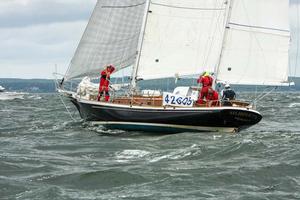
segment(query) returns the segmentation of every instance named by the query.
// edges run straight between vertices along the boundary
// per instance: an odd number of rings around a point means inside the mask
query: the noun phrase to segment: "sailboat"
[[[289,0],[283,0],[184,0],[98,0],[89,22],[68,69],[59,85],[59,92],[67,97],[76,107],[84,120],[113,129],[171,132],[200,131],[212,131],[233,132],[242,130],[261,122],[262,116],[255,108],[255,104],[238,101],[233,101],[226,105],[221,103],[217,106],[201,105],[196,104],[197,94],[193,87],[176,87],[173,93],[152,91],[147,93],[138,90],[139,80],[152,80],[175,77],[180,78],[196,76],[205,71],[214,72],[215,83],[228,83],[238,85],[247,85],[278,86],[289,85],[288,78],[288,60],[290,39],[289,20]],[[97,85],[89,83],[89,79],[99,78],[101,69],[108,64],[113,64],[118,72],[132,66],[131,83],[124,95],[112,97],[109,102],[96,101]],[[84,77],[84,81],[78,87],[77,92],[66,88],[68,81],[77,80]]]
[[[5,88],[0,85],[0,92],[4,92],[5,90]]]

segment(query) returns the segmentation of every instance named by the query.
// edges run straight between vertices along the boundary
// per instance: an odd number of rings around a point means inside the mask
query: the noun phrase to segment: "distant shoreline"
[[[30,79],[8,78],[0,78],[0,85],[6,88],[7,91],[14,91],[32,93],[52,93],[56,92],[55,84],[53,79]],[[158,89],[162,90],[167,91],[173,90],[176,86],[186,86],[195,85],[195,79],[184,79],[178,80],[177,84],[175,84],[175,79],[169,78],[170,79],[165,79],[141,81],[138,85],[143,89]],[[295,86],[285,87],[279,87],[276,91],[280,92],[281,91],[300,91],[300,78],[296,77],[289,78],[295,82]],[[265,88],[265,87],[245,86],[235,86],[231,86],[236,90],[242,92],[248,92],[255,91],[255,89]],[[112,79],[112,82],[115,82],[116,79]],[[117,79],[120,80],[120,78]]]

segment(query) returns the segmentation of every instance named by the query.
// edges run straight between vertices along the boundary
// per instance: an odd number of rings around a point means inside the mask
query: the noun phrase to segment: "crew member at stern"
[[[101,73],[99,88],[99,91],[97,99],[99,102],[101,99],[101,98],[105,92],[105,101],[109,101],[110,96],[109,93],[110,76],[115,70],[115,67],[112,65],[107,65],[103,71]]]
[[[225,88],[222,92],[222,100],[228,101],[231,100],[235,100],[236,96],[236,94],[231,88],[229,84],[225,84]]]
[[[202,104],[204,103],[203,99],[206,98],[207,100],[208,92],[209,88],[211,88],[213,84],[213,79],[210,74],[209,72],[205,72],[198,78],[197,82],[198,84],[202,84],[202,88],[200,92],[200,94],[197,102],[198,104]]]
[[[219,96],[218,92],[211,88],[211,87],[208,89],[208,93],[206,99],[207,97],[207,106],[219,106]]]

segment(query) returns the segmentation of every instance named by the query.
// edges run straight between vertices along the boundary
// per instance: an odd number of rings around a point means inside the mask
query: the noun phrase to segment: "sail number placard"
[[[171,93],[164,92],[163,95],[163,106],[179,106],[188,107],[192,107],[194,102],[191,97],[185,97],[180,95],[176,95]]]

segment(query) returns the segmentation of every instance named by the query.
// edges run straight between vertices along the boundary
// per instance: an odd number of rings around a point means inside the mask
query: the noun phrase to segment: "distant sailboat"
[[[4,92],[5,90],[5,88],[1,86],[0,87],[0,92]]]
[[[205,71],[213,71],[217,82],[227,82],[232,84],[273,86],[288,85],[288,57],[290,37],[289,24],[289,0],[207,0],[203,1],[195,0],[174,0],[170,1],[162,0],[99,0],[97,3],[84,34],[61,84],[60,92],[68,97],[78,109],[83,119],[111,128],[130,130],[184,132],[182,131],[220,131],[231,132],[244,129],[258,123],[262,118],[261,114],[255,110],[252,104],[236,101],[232,101],[229,106],[222,106],[197,105],[195,101],[197,96],[191,87],[186,88],[182,87],[176,88],[173,93],[156,94],[146,95],[137,89],[138,81],[174,77],[182,77],[198,75]],[[97,78],[101,69],[108,64],[114,64],[117,71],[133,65],[131,84],[126,95],[115,97],[109,102],[97,102],[95,95],[91,89],[87,90],[79,88],[78,92],[67,91],[63,86],[65,82],[84,77]],[[95,85],[94,90],[98,91]]]

